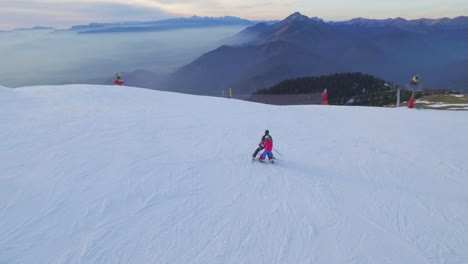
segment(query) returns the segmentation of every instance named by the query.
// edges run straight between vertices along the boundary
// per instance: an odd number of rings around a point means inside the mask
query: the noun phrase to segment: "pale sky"
[[[468,15],[468,0],[462,0],[0,0],[0,29],[10,29],[37,26],[48,26],[58,28],[67,28],[73,25],[86,24],[93,22],[112,22],[157,20],[174,17],[205,16],[234,16],[254,20],[280,20],[297,11],[309,17],[317,16],[326,20],[345,20],[360,17],[380,19],[402,17],[407,19],[452,17]]]

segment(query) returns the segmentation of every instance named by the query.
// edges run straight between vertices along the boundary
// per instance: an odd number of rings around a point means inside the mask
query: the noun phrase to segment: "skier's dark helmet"
[[[266,130],[265,133],[265,135],[269,135],[269,130]]]

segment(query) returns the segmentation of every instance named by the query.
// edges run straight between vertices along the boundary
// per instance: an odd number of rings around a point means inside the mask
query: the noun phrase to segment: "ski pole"
[[[278,154],[284,158],[284,156],[274,148],[273,149],[274,151],[278,153]]]

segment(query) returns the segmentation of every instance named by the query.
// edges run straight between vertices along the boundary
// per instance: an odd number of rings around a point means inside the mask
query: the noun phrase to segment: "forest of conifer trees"
[[[281,95],[304,94],[312,94],[323,93],[324,89],[327,89],[329,104],[337,105],[383,106],[394,105],[397,100],[397,90],[401,88],[401,102],[408,101],[411,97],[413,91],[410,87],[406,87],[385,81],[368,74],[360,73],[337,73],[316,77],[304,77],[282,81],[270,88],[257,91],[255,94],[260,95]],[[422,96],[437,92],[435,91],[423,91],[415,88],[415,97],[418,98]]]

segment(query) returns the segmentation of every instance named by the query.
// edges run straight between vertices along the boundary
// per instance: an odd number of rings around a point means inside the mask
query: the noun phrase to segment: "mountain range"
[[[224,26],[250,26],[262,22],[268,24],[278,22],[276,21],[252,21],[231,16],[219,17],[205,17],[193,16],[189,18],[175,18],[155,21],[137,22],[104,23],[93,23],[86,25],[79,25],[69,28],[68,31],[75,31],[80,34],[114,33],[125,32],[146,32],[178,29],[187,28],[213,27]]]
[[[396,83],[407,84],[413,75],[420,75],[423,87],[455,89],[466,87],[468,56],[468,17],[407,20],[400,18],[379,20],[359,18],[341,22],[326,22],[318,18],[310,18],[297,12],[288,17],[284,20],[274,24],[260,23],[247,28],[232,38],[247,40],[239,45],[225,45],[207,53],[173,73],[159,88],[163,87],[168,90],[195,94],[220,95],[224,89],[233,88],[240,97],[247,96],[260,89],[269,87],[281,81],[292,78],[312,76],[341,72],[364,72]]]
[[[56,30],[55,28],[51,27],[35,26],[34,27],[28,28],[23,28],[13,29],[16,31],[28,31],[45,30]]]

